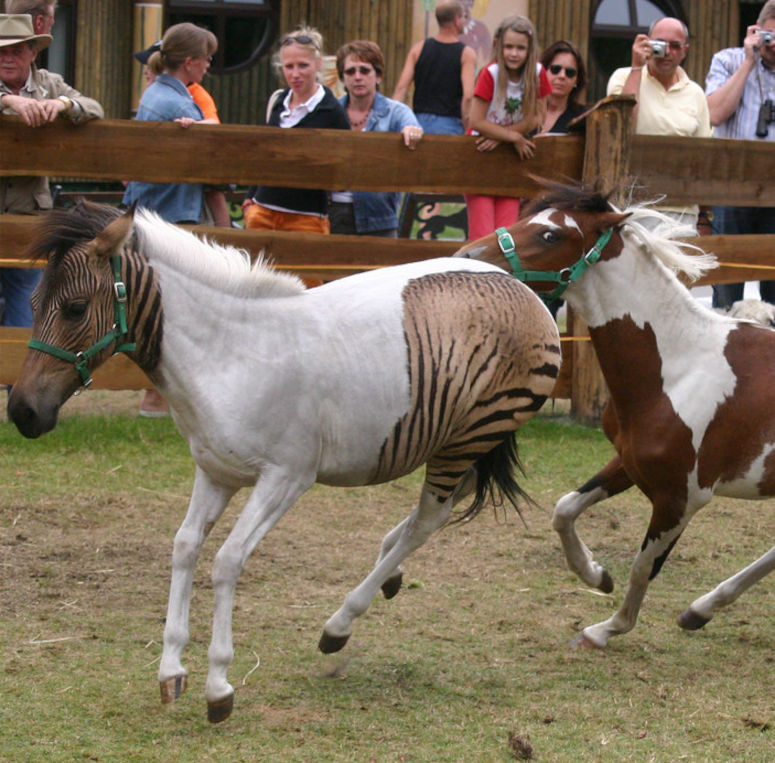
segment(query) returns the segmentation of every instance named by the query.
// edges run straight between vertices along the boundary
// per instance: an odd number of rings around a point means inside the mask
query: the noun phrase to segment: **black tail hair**
[[[534,505],[533,499],[520,487],[514,475],[517,470],[523,477],[525,473],[519,458],[517,443],[514,433],[508,433],[500,444],[480,457],[475,464],[476,476],[476,488],[474,501],[469,507],[451,520],[450,524],[472,520],[490,500],[496,508],[503,505],[504,498],[508,500],[524,523],[524,519],[519,506],[519,499]]]

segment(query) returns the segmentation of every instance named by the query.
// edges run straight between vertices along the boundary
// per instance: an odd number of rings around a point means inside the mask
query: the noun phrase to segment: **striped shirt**
[[[738,108],[727,120],[714,128],[714,136],[722,138],[757,140],[756,128],[760,107],[764,100],[769,99],[775,102],[775,70],[768,68],[759,58],[754,68],[748,76]],[[709,95],[727,82],[743,63],[745,55],[744,48],[727,48],[716,53],[713,57],[706,80],[705,93]],[[775,140],[775,123],[770,123],[767,140]]]

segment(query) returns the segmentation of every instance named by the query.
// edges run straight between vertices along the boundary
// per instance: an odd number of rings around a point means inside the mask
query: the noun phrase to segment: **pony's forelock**
[[[544,191],[526,207],[523,216],[527,217],[550,208],[598,213],[617,211],[609,201],[610,194],[604,194],[599,191],[577,184],[565,184],[540,178],[534,178]]]

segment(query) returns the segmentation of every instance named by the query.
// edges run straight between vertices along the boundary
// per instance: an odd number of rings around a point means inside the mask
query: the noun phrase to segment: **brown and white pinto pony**
[[[775,333],[769,328],[724,316],[700,305],[675,274],[681,270],[691,281],[716,264],[715,259],[673,239],[687,233],[656,212],[642,207],[619,212],[600,194],[575,187],[552,185],[508,231],[514,242],[501,230],[500,242],[519,271],[530,271],[526,279],[539,294],[556,290],[555,274],[568,285],[563,297],[585,320],[611,396],[602,418],[603,429],[618,453],[595,477],[557,501],[552,522],[560,536],[569,567],[589,585],[610,593],[614,581],[576,534],[574,520],[591,505],[636,485],[652,502],[652,515],[643,544],[632,565],[628,590],[618,611],[608,620],[585,628],[575,643],[603,648],[611,636],[632,630],[647,589],[695,512],[715,495],[753,499],[775,495]],[[775,568],[775,547],[745,569],[694,601],[677,622],[686,629],[702,628],[714,614]],[[462,247],[456,254],[508,267],[496,233]],[[610,242],[600,243],[610,230]]]

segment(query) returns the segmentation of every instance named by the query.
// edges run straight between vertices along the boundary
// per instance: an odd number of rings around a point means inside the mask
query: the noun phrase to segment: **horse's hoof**
[[[170,703],[179,698],[187,687],[187,675],[178,675],[164,681],[160,682],[161,702],[164,704]]]
[[[601,580],[597,587],[601,592],[608,594],[612,593],[614,589],[614,582],[611,576],[607,570],[603,570]]]
[[[389,578],[382,584],[381,588],[384,598],[389,600],[394,597],[399,591],[402,585],[402,572],[397,575]]]
[[[325,654],[330,654],[340,651],[346,644],[349,638],[349,635],[341,636],[332,636],[324,631],[320,639],[318,646],[321,652]]]
[[[569,643],[572,647],[592,649],[602,649],[602,647],[596,643],[582,632],[575,638]]]
[[[709,622],[711,618],[706,618],[698,614],[690,608],[689,608],[679,615],[677,622],[680,627],[687,630],[696,630],[700,629]]]
[[[227,719],[232,713],[234,701],[234,694],[232,693],[220,699],[212,702],[208,702],[208,721],[211,723],[218,723]]]

